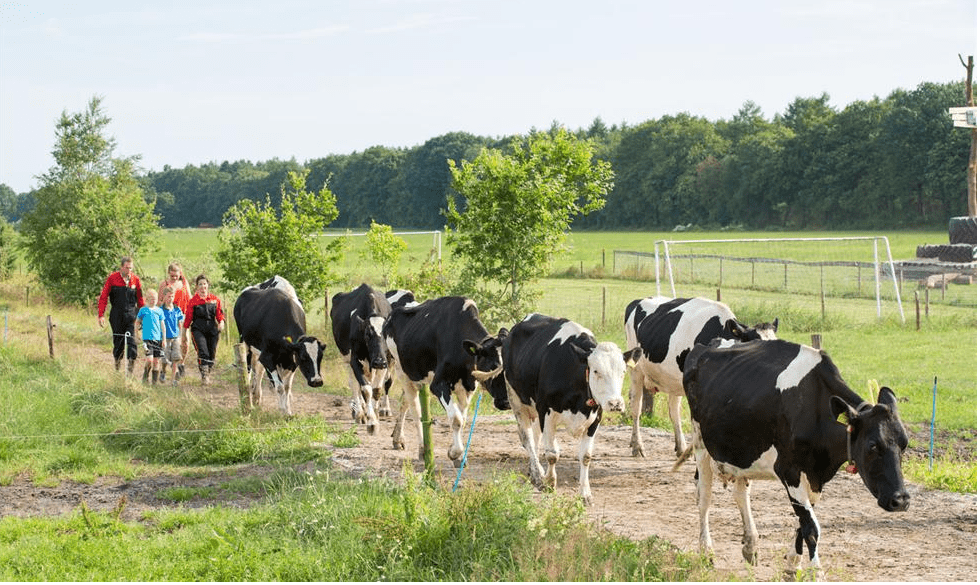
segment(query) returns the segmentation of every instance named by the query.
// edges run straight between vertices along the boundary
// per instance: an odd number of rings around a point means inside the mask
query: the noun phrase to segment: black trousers
[[[212,331],[206,331],[191,327],[192,338],[198,355],[198,366],[214,366],[215,362],[217,345],[220,337],[220,333],[216,328]]]
[[[129,316],[124,313],[110,312],[109,319],[110,326],[113,333],[113,357],[117,360],[121,359],[125,354],[128,359],[133,360],[137,359],[137,342],[135,336],[135,315]]]

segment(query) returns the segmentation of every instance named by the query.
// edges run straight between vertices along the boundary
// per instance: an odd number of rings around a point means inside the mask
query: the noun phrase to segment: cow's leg
[[[557,423],[559,418],[557,414],[550,411],[543,416],[542,433],[542,445],[544,449],[545,458],[548,464],[548,468],[544,478],[544,484],[554,490],[557,485],[557,476],[556,467],[560,454],[560,450],[557,442],[556,433]]]
[[[798,479],[796,486],[791,485],[791,480],[781,478],[786,489],[795,512],[799,519],[800,526],[797,530],[794,543],[786,557],[788,564],[787,570],[795,574],[802,566],[803,544],[807,545],[810,568],[817,572],[817,578],[822,578],[823,574],[818,553],[818,544],[820,529],[810,498],[810,487],[805,475],[801,474]]]
[[[358,424],[363,424],[367,422],[366,413],[366,399],[370,400],[369,388],[366,397],[363,388],[365,384],[363,373],[363,368],[359,360],[349,354],[345,356],[348,362],[349,386],[351,390],[351,411],[352,419]]]
[[[386,376],[384,383],[384,389],[379,398],[377,412],[378,417],[390,417],[392,414],[389,398],[389,393],[392,382],[392,376]]]
[[[279,373],[280,377],[280,382],[276,387],[278,394],[278,401],[279,407],[282,413],[289,417],[293,416],[291,408],[291,387],[295,374],[295,370],[282,372],[280,369]]]
[[[579,446],[580,478],[579,476],[580,493],[585,505],[592,505],[593,499],[589,479],[589,471],[591,460],[593,455],[594,439],[594,435],[588,432],[582,434]]]
[[[683,395],[668,394],[668,401],[669,415],[673,426],[675,442],[675,453],[679,458],[687,447],[686,441],[682,431],[682,427],[681,408]]]
[[[743,546],[742,550],[743,558],[752,565],[758,565],[758,554],[756,548],[758,540],[758,534],[751,511],[750,492],[751,485],[748,479],[740,477],[735,480],[735,484],[733,494],[736,504],[740,511],[743,523]]]
[[[404,427],[406,416],[409,409],[413,407],[418,419],[420,410],[419,397],[419,387],[408,379],[407,376],[403,376],[403,394],[398,416],[396,418],[395,424],[392,435],[394,449],[401,450],[405,450]]]
[[[695,445],[694,452],[696,461],[696,483],[700,525],[699,540],[699,547],[702,554],[713,557],[713,543],[710,535],[709,520],[709,514],[712,501],[712,494],[713,472],[712,466],[713,462],[705,447],[700,439],[698,425],[694,422],[694,441]]]
[[[630,403],[633,425],[630,445],[632,450],[632,456],[637,457],[645,457],[644,445],[640,433],[640,419],[642,410],[644,381],[644,376],[637,367],[630,374],[631,379],[630,384]]]
[[[453,390],[456,396],[456,401],[450,399],[450,392],[444,390],[437,384],[433,384],[433,392],[440,397],[440,401],[445,408],[451,432],[452,441],[448,451],[448,456],[457,469],[463,464],[462,459],[464,447],[461,436],[470,398],[470,394],[459,383]]]
[[[508,396],[517,424],[519,438],[529,457],[529,473],[532,484],[539,489],[543,486],[543,479],[544,471],[540,464],[538,454],[537,413],[533,408],[523,404],[512,388],[508,385]]]

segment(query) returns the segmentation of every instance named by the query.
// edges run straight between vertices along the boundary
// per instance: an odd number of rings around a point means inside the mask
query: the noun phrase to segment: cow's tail
[[[671,471],[676,472],[681,466],[685,462],[690,458],[693,452],[694,447],[693,443],[687,446],[687,447],[680,455],[673,466]]]

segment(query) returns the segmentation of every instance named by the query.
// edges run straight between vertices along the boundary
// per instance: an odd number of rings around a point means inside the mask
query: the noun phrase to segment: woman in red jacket
[[[190,330],[191,336],[198,354],[198,362],[203,383],[210,384],[210,374],[215,362],[217,346],[220,334],[224,327],[224,316],[222,311],[220,299],[209,291],[211,281],[202,273],[195,280],[195,293],[188,302],[184,326],[185,330]]]

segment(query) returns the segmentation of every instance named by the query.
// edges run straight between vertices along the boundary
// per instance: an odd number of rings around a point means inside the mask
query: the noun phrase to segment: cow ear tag
[[[292,344],[293,342],[291,336],[285,336],[284,338],[288,343]]]
[[[848,473],[853,474],[857,474],[857,469],[856,464],[851,457],[850,440],[853,429],[852,425],[848,423],[847,430],[847,444],[848,460],[845,469]]]

